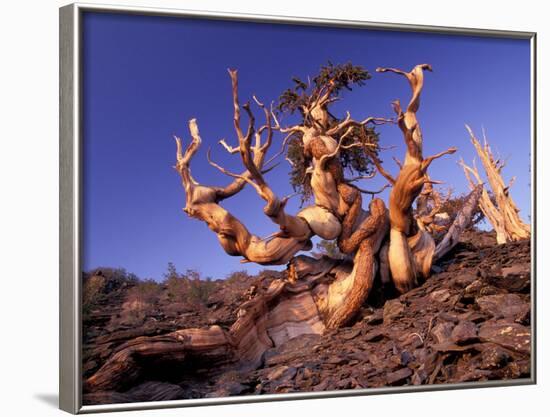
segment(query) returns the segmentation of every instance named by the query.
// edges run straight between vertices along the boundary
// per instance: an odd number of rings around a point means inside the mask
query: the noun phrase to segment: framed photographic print
[[[71,4],[60,9],[60,408],[73,413],[385,393],[527,384],[535,383],[534,329],[535,177],[535,33],[124,7]]]

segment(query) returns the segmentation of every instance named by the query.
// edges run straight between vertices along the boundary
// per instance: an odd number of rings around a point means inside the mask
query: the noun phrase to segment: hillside
[[[493,235],[483,232],[467,232],[454,250],[434,266],[432,276],[419,287],[399,297],[390,289],[375,288],[353,325],[319,335],[311,334],[299,336],[265,352],[260,368],[251,369],[228,362],[216,366],[198,361],[185,361],[179,366],[164,367],[160,364],[147,370],[138,382],[120,391],[87,392],[84,396],[84,404],[93,404],[292,392],[322,391],[402,385],[437,384],[530,377],[531,314],[530,305],[530,241],[497,246]],[[253,278],[242,272],[234,274],[227,280],[201,281],[194,277],[161,283],[143,282],[127,276],[114,278],[104,271],[84,276],[85,306],[83,328],[84,380],[95,373],[112,354],[136,337],[160,335],[180,329],[218,325],[226,329],[236,320],[241,304],[263,292],[273,280],[284,278],[285,273],[265,271]]]

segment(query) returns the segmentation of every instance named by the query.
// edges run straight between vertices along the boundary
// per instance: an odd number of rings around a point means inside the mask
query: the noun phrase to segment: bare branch
[[[362,121],[358,121],[351,119],[350,113],[348,111],[345,119],[337,125],[327,131],[326,133],[329,137],[336,134],[351,126],[361,127],[366,125],[370,123],[375,125],[379,125],[387,123],[395,123],[395,119],[390,119],[379,117],[368,117]]]
[[[406,77],[411,87],[413,93],[410,101],[407,108],[407,112],[416,113],[419,107],[420,103],[420,94],[423,87],[423,81],[424,77],[423,72],[425,70],[432,72],[433,70],[431,64],[419,64],[414,67],[410,72],[406,72],[398,69],[392,68],[377,68],[376,71],[379,72],[392,72]]]
[[[375,71],[380,73],[387,72],[392,72],[397,74],[402,75],[408,78],[409,77],[409,73],[407,73],[401,70],[395,68],[391,68],[377,67]]]
[[[293,136],[293,134],[296,132],[290,132],[283,140],[282,145],[280,150],[270,158],[268,160],[266,163],[266,165],[270,163],[285,152],[286,146],[287,146],[289,141]]]
[[[458,163],[463,169],[470,185],[471,189],[474,189],[477,184],[483,184],[483,182],[475,165],[475,158],[473,164],[473,168],[465,164],[464,159],[463,161],[462,157]],[[474,183],[472,179],[471,175],[473,175],[477,182],[478,183]]]
[[[202,141],[200,137],[196,119],[191,119],[188,125],[192,140],[183,154],[182,149],[182,142],[180,138],[174,135],[174,138],[176,142],[176,151],[177,163],[175,168],[180,174],[186,190],[187,190],[192,183],[196,183],[191,174],[190,167],[190,160],[196,153],[201,144]]]
[[[331,136],[339,132],[345,128],[348,127],[347,124],[352,121],[350,112],[346,110],[346,116],[343,121],[334,127],[326,131],[327,136]]]
[[[242,106],[249,118],[249,126],[245,136],[240,126],[240,111],[238,99],[238,80],[236,71],[230,71],[233,89],[234,119],[234,125],[239,141],[239,150],[243,164],[248,172],[243,175],[235,174],[212,162],[209,157],[209,162],[223,173],[251,184],[260,196],[267,203],[264,208],[264,213],[280,226],[285,236],[296,238],[302,241],[309,239],[312,232],[304,219],[286,214],[284,210],[287,199],[279,200],[265,180],[262,172],[263,158],[271,143],[271,137],[272,133],[271,120],[272,113],[267,111],[264,105],[255,98],[256,103],[263,109],[266,117],[266,128],[268,132],[266,141],[262,146],[260,138],[256,138],[256,147],[251,147],[251,138],[255,131],[254,127],[255,119],[248,103]],[[254,151],[256,161],[251,156]]]
[[[402,163],[397,157],[393,156],[392,157],[392,158],[396,164],[397,164],[400,169],[404,168]]]
[[[423,160],[422,163],[421,168],[423,172],[427,172],[426,171],[432,162],[436,159],[448,154],[453,154],[457,151],[457,147],[451,147],[446,150],[434,155],[428,157]]]
[[[272,119],[272,112],[267,109],[263,103],[259,101],[255,95],[253,95],[253,98],[256,103],[264,112],[265,117],[266,121],[265,125],[258,129],[256,136],[256,143],[255,145],[258,150],[261,148],[264,153],[268,150],[271,145],[272,141],[273,134]],[[261,135],[265,129],[267,132],[267,136],[265,142],[261,145]]]
[[[293,167],[295,167],[295,165],[289,157],[285,157],[285,160]]]
[[[345,179],[344,181],[348,183],[366,179],[372,179],[376,175],[377,171],[373,171],[372,173],[366,175],[362,175],[354,177],[350,179]]]
[[[217,142],[224,147],[230,154],[234,154],[239,152],[239,147],[233,147],[227,144],[227,143],[223,137],[222,139]]]
[[[445,182],[443,181],[437,180],[433,180],[429,178],[425,178],[423,181],[424,184],[431,184],[438,185],[445,184]]]
[[[320,167],[323,169],[328,159],[332,158],[338,154],[341,149],[348,149],[353,147],[362,146],[362,143],[358,142],[353,143],[348,145],[343,146],[344,139],[349,136],[353,130],[353,127],[349,127],[347,131],[341,136],[337,145],[334,151],[330,153],[323,155],[319,160]]]
[[[239,141],[250,141],[252,135],[254,131],[254,117],[249,108],[249,104],[246,104],[242,107],[246,110],[249,117],[249,121],[246,136],[243,132],[241,127],[240,112],[240,108],[238,96],[238,79],[237,70],[233,70],[229,69],[228,71],[230,75],[232,83],[232,90],[234,113],[234,127],[238,137]]]
[[[303,127],[298,125],[293,126],[289,127],[281,127],[274,111],[272,109],[270,112],[274,125],[273,129],[276,130],[280,131],[282,133],[290,133],[303,132]]]
[[[251,185],[258,191],[259,191],[259,187],[258,186],[248,175],[244,174],[237,174],[230,171],[224,168],[215,162],[211,159],[211,149],[208,149],[207,154],[207,159],[210,165],[214,167],[224,174],[234,178],[242,180]]]
[[[353,186],[358,189],[361,193],[368,194],[374,197],[374,195],[382,193],[384,190],[392,186],[390,185],[392,184],[386,184],[379,189],[375,191],[372,191],[360,188],[361,187]]]
[[[386,178],[391,185],[395,184],[396,180],[396,179],[383,168],[382,163],[382,162],[375,153],[369,150],[365,153],[370,157],[379,173],[385,178]]]

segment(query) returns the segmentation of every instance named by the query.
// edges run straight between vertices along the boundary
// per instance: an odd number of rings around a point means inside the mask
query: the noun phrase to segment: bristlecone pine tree
[[[240,158],[244,169],[239,173],[230,172],[207,155],[208,163],[233,179],[227,186],[204,185],[192,176],[190,166],[202,142],[197,121],[189,120],[190,141],[186,147],[177,136],[176,169],[181,177],[186,199],[185,214],[203,222],[217,235],[220,245],[228,255],[242,257],[244,261],[267,265],[287,265],[287,279],[273,281],[268,290],[254,296],[240,307],[236,321],[228,330],[215,325],[207,329],[183,329],[166,335],[134,339],[116,351],[97,372],[84,383],[87,391],[118,390],[138,379],[145,368],[198,358],[215,365],[234,361],[245,367],[258,367],[265,351],[301,334],[322,332],[349,324],[357,314],[378,276],[385,283],[393,282],[399,293],[408,291],[429,275],[432,263],[451,249],[473,213],[481,193],[481,186],[474,189],[463,208],[437,247],[432,232],[442,230],[434,222],[440,203],[429,210],[425,200],[430,197],[436,201],[428,168],[435,159],[457,151],[454,147],[428,157],[423,156],[423,139],[417,114],[424,80],[424,72],[433,70],[429,64],[417,65],[409,72],[391,68],[380,68],[376,71],[398,74],[408,81],[412,95],[404,111],[398,100],[393,103],[395,118],[368,117],[360,121],[353,119],[348,112],[341,120],[330,113],[330,104],[341,98],[341,91],[363,83],[371,77],[363,68],[349,64],[333,65],[329,63],[308,83],[294,78],[295,86],[282,94],[276,107],[267,107],[254,96],[254,102],[264,121],[259,128],[251,104],[239,102],[237,70],[229,70],[232,88],[233,121],[236,138],[235,146],[219,141],[224,150]],[[265,202],[264,213],[279,229],[267,238],[254,235],[236,213],[231,213],[221,205],[224,200],[235,196],[248,184]],[[284,153],[293,167],[292,185],[303,195],[303,203],[313,200],[294,215],[285,211],[288,197],[280,198],[274,193],[265,176],[274,166],[273,161]],[[406,147],[406,154],[395,177],[385,169],[378,155],[380,149],[374,125],[393,122],[401,130]],[[298,255],[298,251],[311,250],[313,236],[336,243],[344,259]],[[368,191],[358,187],[356,181],[371,178],[377,172],[387,180],[391,190],[388,208],[383,200],[373,197],[380,191]],[[276,114],[299,112],[300,124],[282,127]],[[275,133],[285,135],[280,150],[272,158],[266,159]],[[367,210],[363,205],[363,194],[372,196]],[[242,121],[243,110],[247,118],[246,128]],[[412,206],[420,195],[417,210]],[[357,175],[347,179],[345,172]]]
[[[476,137],[470,127],[466,125],[472,143],[480,159],[488,181],[492,191],[493,199],[483,186],[484,182],[479,172],[474,159],[473,165],[470,168],[462,159],[460,163],[472,190],[480,185],[483,189],[479,204],[484,215],[489,221],[496,232],[496,238],[498,244],[530,238],[530,226],[522,221],[519,215],[519,211],[512,198],[509,191],[516,177],[513,177],[507,186],[501,175],[502,170],[505,165],[505,161],[495,158],[487,141],[483,134],[484,144],[482,145]]]

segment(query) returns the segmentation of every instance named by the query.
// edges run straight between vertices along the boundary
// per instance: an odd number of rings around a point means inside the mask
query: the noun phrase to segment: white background
[[[58,9],[64,2],[53,0],[7,0],[2,3],[0,31],[0,243],[0,407],[2,416],[46,416],[64,414],[57,409],[58,347],[58,49]],[[125,415],[186,416],[226,415],[255,416],[307,415],[324,416],[357,413],[364,415],[389,414],[462,416],[487,415],[495,416],[540,415],[550,402],[548,375],[548,308],[544,305],[549,296],[547,279],[548,261],[544,257],[548,235],[546,189],[549,168],[542,157],[549,154],[548,127],[549,29],[544,1],[409,1],[395,0],[387,1],[343,0],[311,3],[283,0],[259,3],[251,0],[213,1],[116,1],[121,4],[219,11],[420,24],[534,31],[538,31],[538,153],[539,157],[538,182],[538,247],[538,385],[531,386],[315,400],[121,413]],[[505,95],[501,106],[506,106]]]

